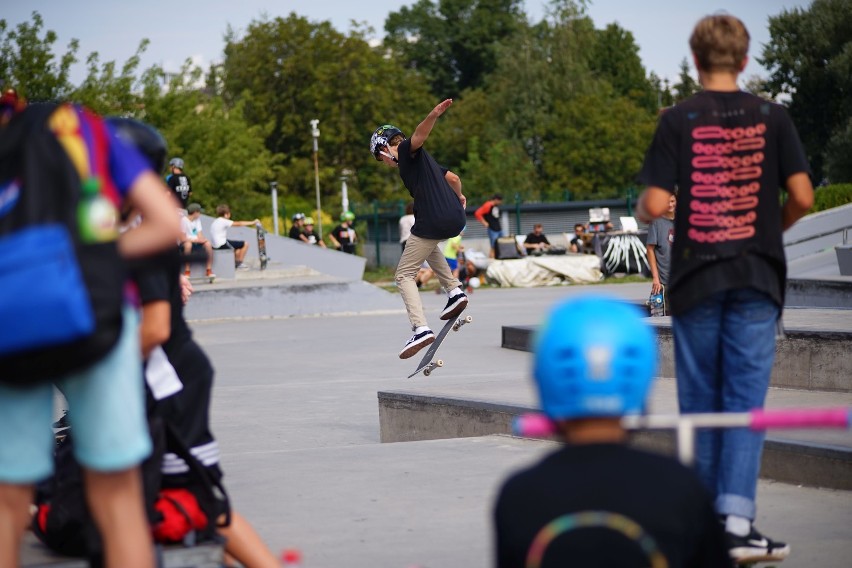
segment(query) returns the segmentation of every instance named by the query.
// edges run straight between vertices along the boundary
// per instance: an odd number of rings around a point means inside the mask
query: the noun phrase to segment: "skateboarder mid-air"
[[[438,164],[423,146],[436,122],[452,103],[452,99],[447,99],[437,105],[417,127],[409,140],[397,126],[386,124],[376,129],[371,137],[370,150],[375,159],[399,170],[401,179],[413,198],[415,222],[396,271],[395,278],[406,308],[414,333],[399,354],[400,359],[408,358],[435,341],[435,335],[427,323],[415,279],[423,262],[427,261],[450,297],[439,319],[446,320],[456,318],[465,308],[468,302],[460,281],[454,275],[437,243],[460,234],[466,223],[465,209],[466,203],[460,179],[457,175]]]

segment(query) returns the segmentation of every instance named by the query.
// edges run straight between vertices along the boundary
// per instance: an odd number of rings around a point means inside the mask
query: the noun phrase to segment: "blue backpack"
[[[123,288],[125,279],[124,264],[118,252],[114,218],[110,229],[110,216],[115,214],[120,200],[109,174],[109,135],[102,120],[85,110],[70,105],[34,104],[15,116],[0,132],[0,323],[0,382],[17,385],[52,379],[88,367],[108,353],[116,343],[122,327]]]

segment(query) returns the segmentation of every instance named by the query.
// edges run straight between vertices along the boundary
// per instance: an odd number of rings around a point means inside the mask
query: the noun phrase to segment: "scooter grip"
[[[543,414],[524,414],[513,419],[512,428],[513,434],[517,436],[530,437],[547,437],[554,434],[556,430],[554,423]]]
[[[843,407],[836,407],[832,408],[806,409],[762,410],[755,410],[750,413],[750,423],[749,427],[753,430],[763,430],[773,428],[808,428],[825,427],[848,428],[852,422],[852,409]]]

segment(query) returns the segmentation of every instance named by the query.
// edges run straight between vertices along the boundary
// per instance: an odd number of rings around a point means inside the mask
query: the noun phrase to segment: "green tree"
[[[222,97],[208,94],[197,86],[201,83],[203,71],[187,60],[179,73],[173,75],[165,89],[162,83],[164,75],[161,69],[153,68],[147,71],[142,78],[143,91],[141,109],[135,115],[157,128],[168,142],[170,155],[183,157],[193,182],[193,199],[201,203],[210,212],[221,203],[229,203],[236,218],[262,217],[269,209],[269,182],[279,179],[282,175],[275,156],[265,148],[266,130],[261,126],[247,124],[242,103],[231,106],[226,105]]]
[[[471,206],[482,201],[497,193],[509,195],[519,194],[525,200],[538,198],[535,188],[535,170],[524,150],[517,141],[502,139],[482,145],[478,137],[472,137],[470,143],[467,158],[461,163],[461,175],[465,194]]]
[[[137,82],[136,74],[140,61],[140,57],[149,43],[147,39],[141,42],[136,53],[121,68],[119,73],[115,62],[111,61],[100,64],[99,54],[95,52],[89,55],[87,59],[87,75],[82,84],[71,92],[70,99],[83,105],[102,115],[124,114],[133,111],[138,104],[139,98],[134,90]]]
[[[403,7],[397,12],[391,12],[385,23],[385,46],[408,67],[422,72],[430,83],[431,91],[436,98],[457,97],[463,90],[482,86],[484,77],[495,68],[498,44],[516,32],[524,22],[521,0],[420,0],[411,7]]]
[[[6,20],[0,20],[0,79],[5,87],[15,88],[19,94],[32,101],[60,100],[66,98],[72,87],[69,77],[71,66],[77,61],[76,54],[79,48],[79,41],[73,38],[69,43],[66,53],[57,59],[53,52],[53,46],[57,40],[57,34],[50,29],[43,33],[44,21],[41,15],[34,11],[31,22],[21,22],[14,30],[10,30]]]
[[[632,33],[622,28],[617,23],[612,23],[602,30],[596,30],[596,39],[590,54],[590,67],[593,72],[610,83],[617,94],[627,97],[653,113],[658,107],[657,92],[651,82],[646,76],[645,69],[638,54],[639,50]]]
[[[677,103],[689,98],[700,90],[700,85],[692,76],[690,72],[690,67],[687,58],[683,58],[680,64],[679,71],[678,82],[673,86],[674,92],[674,101]]]
[[[335,30],[329,22],[314,23],[293,13],[286,17],[251,22],[243,38],[231,32],[226,39],[225,60],[221,71],[224,97],[231,102],[242,102],[247,121],[264,129],[266,147],[281,160],[282,171],[279,183],[282,190],[306,198],[314,195],[314,175],[310,119],[320,119],[319,155],[320,183],[324,203],[339,203],[340,174],[344,169],[356,172],[349,179],[350,201],[387,199],[400,189],[398,178],[371,159],[368,150],[369,136],[378,125],[393,122],[409,134],[435,103],[418,74],[385,57],[383,49],[371,47],[365,38],[367,30],[355,27],[347,36]]]
[[[830,140],[841,140],[852,115],[852,3],[847,0],[816,0],[806,9],[793,8],[769,19],[770,40],[764,47],[760,61],[770,72],[768,86],[773,96],[784,93],[790,97],[789,111],[801,137],[812,168],[818,180],[824,176],[826,164],[826,143]],[[833,171],[846,169],[841,164],[845,158],[835,154],[831,160]],[[831,148],[840,148],[844,145],[836,141]],[[847,153],[845,160],[852,160]]]

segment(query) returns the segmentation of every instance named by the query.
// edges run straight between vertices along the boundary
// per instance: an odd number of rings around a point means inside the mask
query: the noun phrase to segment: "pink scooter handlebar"
[[[831,407],[829,408],[759,410],[743,413],[698,414],[694,415],[631,417],[625,420],[625,426],[632,429],[651,428],[676,428],[679,421],[690,420],[698,427],[748,427],[753,430],[807,428],[849,428],[852,423],[852,409],[844,407]],[[533,437],[548,437],[556,432],[554,422],[542,414],[531,413],[516,417],[513,421],[513,433],[518,436]]]

